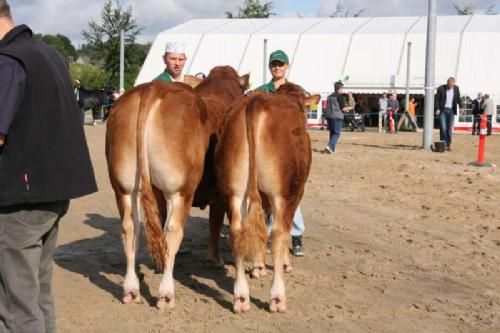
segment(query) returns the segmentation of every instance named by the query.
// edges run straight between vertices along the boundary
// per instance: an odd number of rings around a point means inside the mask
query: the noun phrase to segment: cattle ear
[[[203,80],[191,75],[185,75],[184,78],[184,82],[193,88],[196,88]]]
[[[314,104],[314,105],[318,104],[321,98],[322,97],[318,94],[314,94],[316,95],[312,95],[306,98],[304,104],[307,105],[305,106]]]
[[[250,74],[246,74],[244,75],[239,77],[239,82],[241,87],[245,90],[249,89],[250,88],[249,83]]]

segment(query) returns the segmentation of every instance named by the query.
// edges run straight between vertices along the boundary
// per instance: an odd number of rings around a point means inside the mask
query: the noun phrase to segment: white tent
[[[423,93],[425,63],[426,29],[426,17],[374,17],[370,18],[301,18],[265,19],[206,19],[192,20],[161,33],[156,38],[136,81],[136,84],[150,81],[164,70],[162,58],[166,41],[183,41],[186,45],[187,62],[185,69],[185,74],[208,73],[211,68],[218,65],[231,65],[241,74],[251,72],[252,87],[256,87],[270,79],[267,70],[264,45],[266,40],[267,54],[277,49],[283,49],[290,57],[289,80],[298,83],[311,93],[320,93],[325,98],[332,90],[334,81],[343,79],[347,90],[355,93],[372,94],[394,90],[402,94],[406,80],[407,54],[407,43],[412,42],[411,72],[410,85],[412,93]],[[473,98],[480,91],[489,93],[500,105],[500,15],[479,15],[475,16],[438,16],[438,28],[436,62],[436,84],[443,84],[449,76],[455,76],[463,94]],[[459,117],[457,126],[468,126],[471,117]],[[316,119],[310,119],[311,124],[319,123],[320,113]]]

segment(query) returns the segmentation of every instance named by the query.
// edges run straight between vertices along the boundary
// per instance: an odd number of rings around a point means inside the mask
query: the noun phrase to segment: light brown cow
[[[267,237],[264,213],[272,214],[274,221],[272,229],[272,247],[274,266],[274,275],[271,289],[269,310],[273,312],[286,310],[285,286],[283,277],[285,265],[289,265],[288,244],[294,213],[302,198],[311,163],[311,149],[310,140],[305,128],[306,123],[303,111],[305,103],[318,102],[320,95],[315,95],[306,99],[301,88],[292,84],[284,84],[275,95],[257,94],[242,101],[233,107],[226,121],[226,125],[221,134],[221,141],[216,151],[218,182],[225,199],[231,224],[232,243],[236,267],[236,278],[234,288],[234,309],[236,313],[248,311],[250,307],[248,284],[245,275],[244,259],[263,262]]]
[[[139,302],[139,282],[135,269],[135,258],[139,240],[140,194],[147,222],[145,228],[149,249],[158,267],[164,269],[164,275],[160,284],[158,308],[175,307],[174,294],[173,270],[176,253],[182,240],[183,230],[193,199],[194,194],[203,173],[208,144],[222,116],[218,111],[225,102],[227,107],[233,99],[242,95],[242,81],[246,87],[248,76],[240,78],[233,69],[229,70],[225,67],[214,69],[199,89],[205,93],[196,93],[189,86],[179,83],[166,83],[157,81],[137,87],[121,97],[112,111],[107,124],[106,153],[110,178],[115,194],[122,221],[122,235],[127,262],[127,271],[124,283],[124,303]],[[209,92],[216,95],[216,90],[220,91],[218,99],[210,99]],[[198,195],[205,204],[209,203],[205,196]],[[218,232],[210,238],[218,241]],[[218,244],[213,246],[217,254],[218,259]],[[166,236],[163,229],[166,225]],[[224,211],[222,211],[221,226]],[[211,233],[217,228],[211,228]]]

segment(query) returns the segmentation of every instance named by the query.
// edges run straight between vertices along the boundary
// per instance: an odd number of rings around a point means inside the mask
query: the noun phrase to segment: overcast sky
[[[93,19],[99,21],[101,11],[105,0],[8,0],[16,23],[24,23],[30,26],[36,32],[47,34],[61,33],[71,38],[77,48],[82,39],[81,31],[87,28],[89,20]],[[235,12],[244,0],[123,0],[122,3],[133,6],[133,12],[140,25],[145,27],[139,40],[143,42],[152,41],[157,33],[178,24],[194,18],[222,18],[227,10]],[[342,5],[352,13],[364,8],[363,16],[416,16],[425,15],[427,0],[342,0]],[[278,17],[297,17],[298,12],[304,17],[327,16],[334,10],[338,0],[274,0],[274,11]],[[500,0],[438,0],[438,15],[454,14],[452,3],[463,4],[473,2],[478,9],[485,10],[491,5],[496,5],[495,9],[500,12]]]

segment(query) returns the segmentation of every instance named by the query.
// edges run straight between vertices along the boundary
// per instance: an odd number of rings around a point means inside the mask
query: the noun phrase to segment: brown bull
[[[264,217],[264,212],[272,215],[274,222],[272,229],[272,249],[274,265],[274,274],[270,296],[270,310],[282,312],[286,310],[284,275],[284,266],[289,265],[288,244],[294,213],[302,198],[311,163],[311,150],[310,139],[305,129],[304,104],[313,101],[318,102],[319,94],[306,99],[301,88],[292,84],[284,84],[275,95],[257,94],[234,105],[228,116],[225,126],[221,134],[221,141],[216,151],[217,170],[219,187],[224,196],[231,224],[232,242],[236,268],[236,278],[234,288],[234,312],[248,311],[250,307],[248,282],[246,281],[244,263],[245,259],[263,262],[267,233]]]
[[[174,294],[173,270],[176,253],[182,240],[184,228],[196,189],[204,172],[204,164],[210,139],[222,116],[223,105],[242,95],[242,81],[247,84],[248,76],[240,78],[232,68],[223,68],[214,68],[206,81],[200,87],[200,94],[193,91],[189,86],[179,83],[154,82],[137,87],[124,95],[113,109],[107,123],[106,153],[110,178],[115,194],[122,221],[122,235],[127,262],[127,271],[124,283],[124,303],[136,302],[140,300],[139,283],[135,270],[135,259],[139,238],[140,203],[138,199],[140,194],[146,220],[145,229],[149,250],[159,268],[163,268],[164,274],[160,284],[158,307],[175,307]],[[211,204],[208,191],[199,191],[199,200],[203,205]],[[209,91],[213,95],[221,91],[219,99],[209,97]],[[210,238],[218,240],[218,232]],[[218,247],[214,245],[215,250],[218,258]]]

